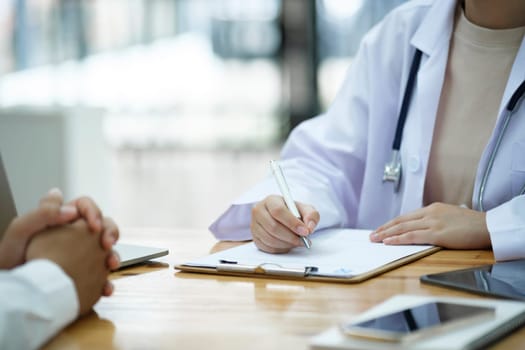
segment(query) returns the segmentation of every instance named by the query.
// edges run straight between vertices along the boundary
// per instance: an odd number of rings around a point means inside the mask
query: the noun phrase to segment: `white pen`
[[[272,172],[277,183],[281,193],[288,208],[294,216],[300,220],[303,220],[298,210],[292,197],[283,172],[278,162],[272,159],[270,162]],[[303,236],[299,236],[302,240],[305,247],[309,249],[311,248],[311,243],[308,238]]]

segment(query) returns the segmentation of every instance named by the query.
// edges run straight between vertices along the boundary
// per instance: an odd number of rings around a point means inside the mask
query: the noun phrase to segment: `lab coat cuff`
[[[489,232],[495,259],[496,261],[511,260],[525,258],[525,197],[521,196],[486,212],[486,221]]]
[[[252,236],[250,231],[251,209],[253,204],[249,204],[237,205],[233,205],[208,227],[209,229],[218,240],[238,241],[251,240]]]
[[[268,177],[263,181],[259,183],[253,188],[245,192],[233,201],[233,204],[218,218],[208,228],[218,240],[243,241],[252,239],[250,227],[251,215],[252,207],[271,193],[278,193],[278,189],[272,178]]]

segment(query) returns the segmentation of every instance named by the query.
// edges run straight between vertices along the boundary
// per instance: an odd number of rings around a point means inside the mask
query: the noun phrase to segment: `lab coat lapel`
[[[444,42],[448,44],[454,27],[454,17],[456,9],[456,0],[439,0],[434,2],[431,8],[428,12],[410,41],[411,45],[419,49],[424,53],[430,56],[440,51]]]
[[[407,126],[403,143],[405,158],[408,154],[408,162],[419,162],[415,169],[412,164],[403,164],[404,168],[405,184],[401,213],[405,213],[422,207],[426,170],[432,142],[433,131],[448,59],[449,44],[453,29],[456,0],[447,1],[436,1],[429,11],[411,40],[411,45],[423,51],[421,66],[418,74],[416,87],[411,108],[407,120]],[[415,171],[411,171],[412,167]]]

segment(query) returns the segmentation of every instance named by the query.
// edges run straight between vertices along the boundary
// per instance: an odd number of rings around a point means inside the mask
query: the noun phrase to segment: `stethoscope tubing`
[[[388,181],[394,182],[394,191],[397,192],[399,188],[400,179],[402,171],[401,162],[399,153],[405,124],[411,99],[413,93],[421,59],[422,53],[419,49],[416,49],[411,65],[408,79],[403,96],[402,104],[400,110],[392,148],[393,152],[393,160],[385,165],[385,171],[383,177],[383,182]],[[486,187],[496,156],[511,118],[525,94],[525,79],[512,95],[506,107],[505,118],[502,127],[488,161],[487,165],[483,174],[477,198],[479,211],[484,211],[483,200]],[[395,175],[390,174],[388,170],[392,168],[398,169]],[[519,196],[525,194],[525,183],[519,192]]]
[[[392,149],[395,151],[399,151],[400,149],[405,124],[408,113],[408,111],[413,93],[420,64],[421,61],[422,51],[418,49],[416,49],[411,65],[409,74],[402,102],[395,134]]]
[[[489,160],[484,172],[480,186],[478,194],[478,208],[480,211],[484,211],[483,200],[484,194],[486,187],[487,182],[494,163],[495,159],[503,138],[512,116],[518,105],[525,93],[525,79],[512,95],[510,100],[506,107],[506,111],[504,123],[499,134],[494,147],[489,158]],[[519,193],[521,195],[525,193],[525,183]]]
[[[479,211],[484,211],[483,203],[483,199],[487,181],[491,171],[492,171],[493,164],[495,160],[497,152],[499,148],[505,132],[507,128],[511,118],[512,112],[507,110],[505,117],[504,123],[496,141],[496,143],[490,155],[487,165],[483,174],[482,179],[478,193],[478,205]]]

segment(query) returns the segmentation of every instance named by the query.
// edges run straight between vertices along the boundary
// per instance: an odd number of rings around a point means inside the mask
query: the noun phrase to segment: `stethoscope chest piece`
[[[418,48],[415,53],[411,65],[407,85],[404,92],[400,111],[392,148],[392,158],[390,162],[385,164],[383,176],[383,182],[393,182],[394,186],[394,192],[396,193],[399,191],[402,173],[401,159],[400,154],[400,149],[403,131],[411,98],[413,93],[417,75],[421,59],[422,53]]]
[[[398,192],[401,180],[402,173],[402,169],[399,151],[393,150],[392,154],[392,158],[390,162],[385,164],[383,176],[383,182],[393,182],[394,188],[394,192]]]

